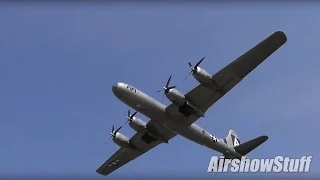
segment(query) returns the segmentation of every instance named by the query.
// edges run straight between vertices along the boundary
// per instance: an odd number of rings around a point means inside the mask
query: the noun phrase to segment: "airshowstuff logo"
[[[300,158],[294,158],[279,156],[274,157],[276,158],[268,159],[248,159],[244,157],[240,160],[238,159],[224,159],[224,157],[212,156],[207,170],[208,174],[210,172],[289,172],[293,173],[302,172],[309,172],[312,159],[312,156],[303,156]]]

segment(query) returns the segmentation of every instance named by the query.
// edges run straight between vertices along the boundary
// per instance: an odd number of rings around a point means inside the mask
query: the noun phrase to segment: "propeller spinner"
[[[185,82],[187,78],[188,78],[191,73],[194,74],[198,73],[197,72],[197,68],[202,62],[205,58],[204,56],[198,63],[195,63],[197,64],[193,67],[191,63],[189,61],[188,64],[191,70],[187,76],[184,80],[183,82]]]
[[[163,100],[164,94],[166,94],[168,93],[170,89],[173,89],[177,87],[175,86],[169,86],[169,84],[171,80],[171,77],[173,76],[170,76],[165,86],[164,88],[163,86],[163,89],[156,92],[157,93],[162,92],[160,91],[164,91],[164,93],[162,97],[161,103]]]
[[[106,143],[112,138],[115,138],[117,133],[122,127],[121,125],[118,129],[114,131],[114,124],[112,127],[111,136],[110,137]]]

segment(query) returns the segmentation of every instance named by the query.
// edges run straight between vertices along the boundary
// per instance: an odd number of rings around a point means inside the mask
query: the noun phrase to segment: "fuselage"
[[[137,111],[160,124],[169,129],[175,133],[180,135],[192,141],[229,156],[236,158],[241,158],[242,156],[238,153],[231,147],[230,147],[221,140],[216,140],[216,137],[194,123],[190,126],[185,124],[178,121],[178,119],[166,112],[166,106],[160,102],[151,97],[139,90],[132,86],[125,83],[120,82],[113,85],[112,90],[116,97],[124,103]]]

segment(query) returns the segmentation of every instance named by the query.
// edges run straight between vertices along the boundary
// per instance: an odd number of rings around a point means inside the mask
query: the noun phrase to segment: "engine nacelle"
[[[147,132],[146,129],[146,125],[147,123],[140,119],[136,117],[132,117],[131,121],[129,122],[129,126],[137,132],[143,134]]]
[[[176,89],[174,88],[172,89],[170,89],[168,93],[166,93],[167,98],[172,102],[178,107],[180,113],[181,113],[186,117],[190,116],[190,115],[194,114],[199,117],[204,117],[204,113],[196,107],[190,103],[190,102],[186,100],[185,96]]]
[[[170,89],[168,93],[166,93],[166,97],[172,102],[179,106],[181,106],[185,104],[186,102],[185,96],[180,92],[177,89],[173,88],[175,89]]]
[[[150,129],[147,128],[147,123],[144,121],[136,117],[133,117],[130,123],[129,122],[129,126],[137,132],[145,136],[145,137],[150,136],[151,136],[150,140],[151,142],[153,138],[154,139],[158,141],[167,143],[168,141],[156,132],[154,130]]]
[[[131,149],[135,149],[130,145],[129,141],[130,139],[126,136],[118,132],[117,132],[114,138],[113,137],[113,142],[119,146],[123,148]]]
[[[195,67],[197,68],[195,73],[192,73],[193,77],[201,84],[207,86],[212,86],[213,84],[212,79],[212,75],[211,75],[207,72],[201,68],[199,67]]]

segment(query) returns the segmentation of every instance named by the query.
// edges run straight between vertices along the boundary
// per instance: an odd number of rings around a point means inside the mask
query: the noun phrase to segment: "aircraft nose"
[[[112,86],[112,90],[114,93],[117,88],[118,87],[118,83],[117,83]]]

